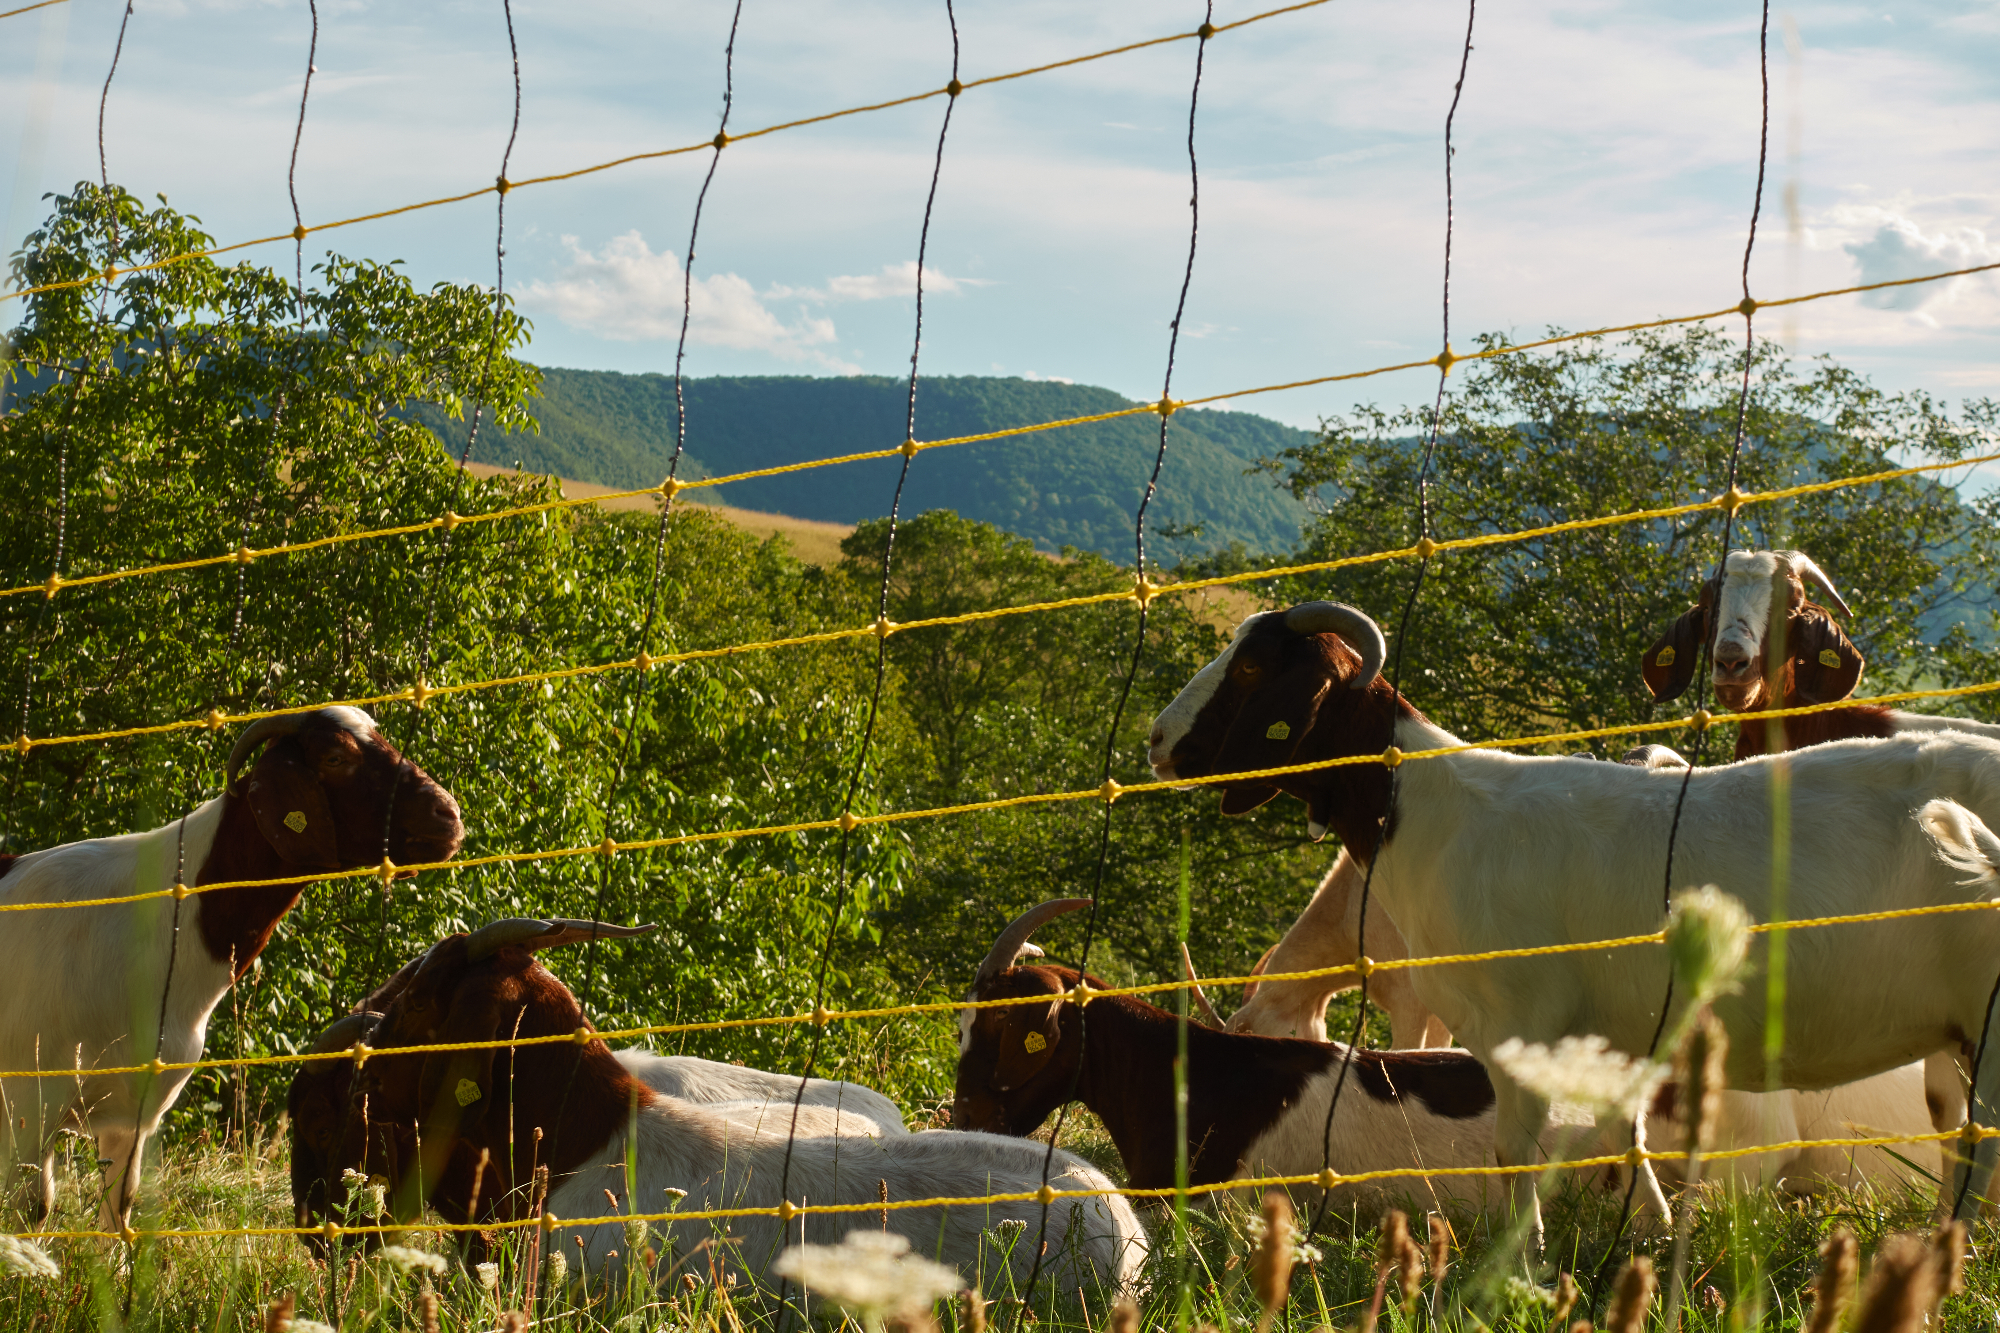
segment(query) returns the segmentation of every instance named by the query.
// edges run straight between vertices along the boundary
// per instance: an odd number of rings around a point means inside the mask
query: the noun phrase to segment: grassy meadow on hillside
[[[1113,779],[1144,782],[1148,721],[1225,642],[1234,613],[1319,596],[1354,601],[1393,629],[1413,568],[1393,560],[1303,576],[1263,572],[1410,542],[1414,414],[1382,411],[1272,446],[1255,487],[1286,484],[1304,527],[1146,570],[1153,581],[1249,575],[1227,604],[1155,598],[1142,642],[1129,599],[891,635],[872,747],[859,754],[877,668],[873,634],[375,706],[382,730],[461,801],[470,857],[835,818],[860,760],[857,814],[1096,788],[1107,751]],[[1097,893],[1103,904],[1090,970],[1117,985],[1179,976],[1174,890],[1186,846],[1193,887],[1188,945],[1203,974],[1242,973],[1284,931],[1331,860],[1289,800],[1224,820],[1212,795],[1153,793],[1105,806],[1090,799],[875,826],[853,832],[844,884],[838,832],[811,831],[429,873],[384,891],[372,878],[315,884],[210,1024],[211,1056],[290,1053],[439,936],[519,913],[659,923],[658,934],[550,958],[600,1027],[737,1019],[808,1011],[821,949],[831,949],[830,1007],[957,1000],[1003,923],[1045,898]],[[316,273],[304,303],[278,274],[206,260],[120,276],[104,309],[87,286],[37,294],[10,339],[16,368],[67,367],[17,381],[0,416],[0,570],[8,587],[94,572],[556,499],[557,483],[528,473],[461,474],[413,413],[528,432],[543,374],[525,362],[527,328],[475,288],[415,289],[395,267],[335,259]],[[8,729],[54,737],[445,685],[856,629],[875,621],[887,524],[872,518],[812,554],[681,503],[664,527],[645,510],[567,509],[0,601]],[[1715,515],[1704,513],[1458,553],[1434,562],[1410,632],[1402,679],[1417,705],[1470,739],[1676,717],[1639,686],[1636,659],[1718,555]],[[1482,362],[1456,376],[1433,488],[1435,535],[1452,537],[1679,502],[1720,489],[1734,400],[1732,350],[1698,331]],[[1811,550],[1856,605],[1869,682],[1990,680],[1996,505],[1915,480],[1756,511],[1751,539]],[[122,1270],[85,1245],[62,1246],[59,1283],[0,1277],[0,1328],[261,1328],[269,1300],[296,1292],[299,1315],[352,1329],[420,1327],[419,1279],[393,1277],[380,1260],[320,1265],[289,1239],[146,1244]],[[1830,478],[1993,447],[1994,407],[1881,394],[1835,365],[1790,366],[1771,348],[1758,360],[1745,485]],[[218,792],[232,733],[190,729],[44,747],[0,760],[0,851],[162,824]],[[1799,1328],[1820,1242],[1837,1226],[1875,1243],[1926,1219],[1928,1200],[1836,1191],[1813,1199],[1706,1189],[1698,1216],[1692,1329]],[[148,1226],[286,1225],[283,1068],[199,1074],[171,1114],[141,1216]],[[1077,542],[1054,560],[1030,538],[922,500],[896,532],[886,614],[896,622],[1129,589],[1135,571]],[[192,219],[82,186],[31,240],[16,275],[32,283],[103,271],[115,221],[121,264],[202,247]],[[949,1014],[832,1025],[816,1072],[870,1083],[929,1124],[951,1093],[958,1035]],[[1452,1277],[1390,1328],[1542,1330],[1553,1315],[1487,1222],[1460,1218]],[[663,1292],[584,1290],[530,1312],[558,1329],[764,1329],[773,1323],[758,1295],[700,1283]],[[1283,1315],[1286,1330],[1356,1325],[1374,1287],[1373,1217],[1335,1218]],[[1254,1323],[1240,1207],[1195,1220],[1194,1317],[1228,1329]],[[1552,1207],[1548,1258],[1581,1277],[1662,1243],[1619,1234],[1613,1196],[1582,1189]],[[802,1068],[809,1029],[785,1025],[677,1035],[662,1048],[788,1071]],[[459,1270],[437,1279],[446,1328],[487,1328],[525,1304],[524,1269],[513,1264],[489,1293]],[[1945,1328],[1994,1324],[2000,1274],[1982,1231],[1967,1293],[1945,1303]],[[1146,1326],[1174,1323],[1178,1258],[1160,1224]],[[1036,1310],[1048,1326],[1103,1328],[1101,1296],[1045,1291]],[[95,1206],[89,1146],[66,1149],[62,1221]],[[1082,919],[1070,916],[1037,936],[1053,958],[1075,960]],[[1064,1143],[1118,1168],[1086,1116]],[[917,455],[913,476],[951,480],[944,452]],[[1170,453],[1164,495],[1189,484]]]

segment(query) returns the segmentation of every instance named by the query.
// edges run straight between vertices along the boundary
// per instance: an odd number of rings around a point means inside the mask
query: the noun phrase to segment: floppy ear
[[[297,746],[279,742],[268,746],[251,771],[244,793],[261,834],[285,863],[303,870],[341,869],[332,812],[314,767],[299,754]]]
[[[1848,697],[1857,686],[1866,662],[1840,627],[1821,609],[1815,606],[1800,609],[1791,617],[1788,629],[1795,692],[1802,703],[1827,703]]]
[[[1705,607],[1699,602],[1672,623],[1666,632],[1647,649],[1642,661],[1642,676],[1655,701],[1666,702],[1680,697],[1691,683],[1698,661],[1707,619]]]
[[[439,1141],[477,1129],[497,1097],[494,1069],[505,1048],[489,1047],[481,1049],[426,1054],[420,1077],[418,1106],[428,1108],[424,1134],[427,1146],[435,1134]],[[488,1041],[506,1036],[512,1030],[515,1005],[506,1003],[499,988],[489,977],[461,987],[451,998],[451,1008],[434,1041],[440,1044]]]
[[[1302,742],[1313,726],[1321,703],[1332,685],[1319,661],[1306,659],[1257,689],[1243,706],[1224,737],[1215,761],[1216,772],[1227,773],[1263,770],[1292,764]],[[1225,788],[1221,811],[1226,815],[1241,815],[1259,807],[1278,795],[1279,787],[1261,782]]]
[[[1018,1019],[1008,1023],[995,1064],[993,1082],[997,1089],[1007,1091],[1019,1087],[1041,1072],[1053,1058],[1061,1040],[1060,1023],[1061,999],[1053,999],[1037,1023],[1034,1018],[1031,1006],[1022,1006]]]

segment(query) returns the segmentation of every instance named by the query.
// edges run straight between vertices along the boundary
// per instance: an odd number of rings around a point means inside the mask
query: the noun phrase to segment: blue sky
[[[1506,5],[1486,0],[1459,117],[1454,340],[1650,318],[1733,303],[1757,157],[1756,7],[1748,3]],[[1204,222],[1174,392],[1210,394],[1435,354],[1443,213],[1441,134],[1466,19],[1463,3],[1339,1],[1221,36],[1210,47],[1198,126]],[[924,364],[928,373],[1051,375],[1156,396],[1187,236],[1186,116],[1194,43],[1181,43],[967,93],[953,118],[933,226]],[[2000,258],[2000,3],[1799,6],[1773,8],[1771,170],[1752,289],[1766,297]],[[724,152],[703,224],[690,374],[903,372],[919,221],[942,99],[739,144]],[[304,0],[137,0],[105,117],[110,176],[146,197],[161,191],[225,242],[289,228],[285,172],[310,30]],[[511,105],[506,36],[499,3],[411,5],[321,0],[319,52],[297,179],[309,223],[479,186],[497,172]],[[516,192],[509,202],[508,286],[536,322],[531,358],[547,365],[671,371],[683,252],[704,153]],[[719,110],[727,3],[549,4],[515,4],[525,102],[511,176],[519,178],[710,137]],[[942,84],[951,58],[944,4],[744,0],[733,128],[743,129]],[[74,1],[0,22],[0,195],[10,249],[41,215],[40,194],[96,174],[96,106],[118,23],[116,3]],[[1873,300],[1843,297],[1763,324],[1804,354],[1831,352],[1889,389],[1925,388],[1950,399],[2000,393],[2000,283],[1983,276]],[[1197,5],[960,0],[963,76],[978,77],[1194,26]],[[307,248],[403,260],[418,280],[492,281],[494,208],[492,197],[313,237]],[[1430,376],[1416,373],[1240,400],[1237,405],[1304,426],[1360,402],[1427,398]],[[288,245],[249,253],[289,268]],[[1230,0],[1217,22],[1259,10]]]

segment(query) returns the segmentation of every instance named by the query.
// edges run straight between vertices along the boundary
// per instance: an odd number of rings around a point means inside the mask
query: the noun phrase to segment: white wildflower
[[[669,1186],[662,1189],[668,1197],[670,1205],[676,1205],[687,1196],[689,1191],[675,1187]]]
[[[568,1271],[566,1255],[559,1247],[551,1247],[544,1261],[543,1270],[543,1283],[549,1290],[560,1291],[566,1286]]]
[[[297,1318],[292,1318],[288,1324],[289,1333],[339,1333],[332,1326],[316,1320]]]
[[[446,1272],[449,1264],[443,1256],[412,1248],[398,1245],[388,1245],[379,1252],[380,1257],[405,1275],[418,1271],[423,1271],[440,1276]]]
[[[1010,1238],[1017,1237],[1027,1229],[1027,1223],[1024,1219],[1016,1218],[1007,1218],[998,1222],[994,1229],[1004,1238]]]
[[[1669,1067],[1611,1051],[1604,1036],[1562,1037],[1552,1049],[1541,1044],[1527,1044],[1513,1037],[1493,1049],[1492,1058],[1509,1077],[1546,1099],[1600,1110],[1617,1109],[1630,1115],[1666,1076]]]
[[[1502,1284],[1503,1297],[1511,1304],[1530,1304],[1552,1309],[1558,1302],[1554,1292],[1520,1277],[1510,1276]]]
[[[499,1283],[499,1264],[492,1262],[483,1262],[475,1265],[475,1274],[480,1287],[489,1294],[497,1294]]]
[[[61,1275],[60,1267],[50,1255],[38,1246],[0,1233],[0,1270],[12,1275],[32,1279],[58,1279]]]
[[[349,1211],[371,1218],[380,1218],[387,1213],[386,1182],[380,1177],[371,1177],[351,1167],[342,1171],[342,1180],[347,1190]]]
[[[1751,917],[1740,901],[1711,885],[1677,894],[1673,899],[1666,929],[1667,943],[1677,984],[1690,995],[1689,1010],[1698,1009],[1719,995],[1733,992],[1746,963],[1750,942]]]
[[[770,1270],[780,1277],[791,1279],[830,1302],[858,1314],[866,1325],[877,1326],[885,1317],[911,1318],[927,1310],[933,1301],[958,1289],[960,1280],[956,1270],[909,1253],[909,1241],[899,1234],[854,1230],[837,1246],[801,1245],[786,1249]]]

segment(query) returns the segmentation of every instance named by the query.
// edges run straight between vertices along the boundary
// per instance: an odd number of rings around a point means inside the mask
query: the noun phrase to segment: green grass
[[[292,1293],[298,1317],[353,1330],[420,1328],[419,1296],[434,1290],[444,1330],[492,1330],[504,1311],[526,1309],[528,1267],[513,1250],[529,1238],[520,1232],[502,1239],[498,1289],[486,1290],[455,1261],[440,1278],[402,1275],[380,1257],[323,1264],[293,1238],[217,1238],[143,1242],[131,1260],[91,1242],[51,1242],[63,1272],[55,1281],[0,1276],[0,1330],[141,1329],[260,1331],[270,1301]],[[1837,1227],[1852,1230],[1862,1242],[1864,1265],[1885,1235],[1926,1229],[1931,1200],[1918,1190],[1896,1197],[1854,1190],[1796,1199],[1772,1190],[1737,1195],[1709,1186],[1696,1209],[1687,1329],[1702,1333],[1802,1327],[1821,1242]],[[1383,1316],[1383,1333],[1417,1333],[1427,1327],[1472,1333],[1548,1333],[1553,1316],[1544,1294],[1558,1269],[1575,1273],[1587,1294],[1572,1318],[1601,1318],[1610,1287],[1591,1280],[1609,1250],[1613,1272],[1630,1252],[1650,1254],[1664,1277],[1670,1244],[1662,1238],[1628,1239],[1614,1249],[1619,1194],[1566,1177],[1546,1200],[1547,1262],[1531,1283],[1502,1219],[1455,1216],[1453,1261],[1435,1296],[1428,1280],[1410,1317],[1393,1308]],[[205,1133],[166,1139],[162,1165],[150,1171],[137,1226],[178,1228],[285,1224],[290,1211],[284,1144],[268,1136],[222,1142]],[[577,1331],[755,1333],[774,1328],[770,1292],[715,1284],[698,1253],[657,1292],[644,1278],[607,1290],[601,1279],[552,1296],[544,1283],[534,1302],[535,1328]],[[1288,1333],[1356,1326],[1373,1293],[1377,1211],[1329,1217],[1318,1240],[1319,1260],[1296,1269],[1289,1299],[1275,1327]],[[1191,1214],[1194,1319],[1227,1330],[1256,1326],[1246,1229],[1255,1201],[1229,1199]],[[1943,1303],[1942,1330],[1992,1329],[2000,1318],[2000,1264],[1990,1255],[1991,1231],[1980,1231],[1966,1273],[1966,1292]],[[1145,1330],[1174,1327],[1176,1266],[1164,1215],[1151,1215],[1156,1248],[1140,1303]],[[61,1166],[57,1227],[92,1226],[98,1181],[89,1145],[74,1141]],[[1043,1283],[1034,1309],[1044,1332],[1106,1328],[1108,1294],[1052,1291]],[[1064,1131],[1064,1143],[1117,1173],[1116,1156],[1096,1119],[1077,1112]],[[404,1244],[449,1255],[445,1234],[414,1230]],[[1003,1284],[993,1319],[1011,1330],[1015,1311]],[[944,1333],[961,1333],[958,1313],[937,1307]],[[1419,1241],[1424,1234],[1420,1207],[1410,1207]]]

